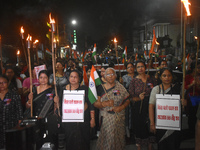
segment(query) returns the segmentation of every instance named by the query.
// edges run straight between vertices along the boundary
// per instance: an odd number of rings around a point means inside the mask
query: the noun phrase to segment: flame
[[[181,0],[181,2],[183,2],[185,8],[187,13],[187,16],[191,16],[190,9],[189,10],[189,5],[191,5],[191,3],[187,0]]]
[[[34,42],[34,44],[38,43],[40,41],[36,39]]]
[[[32,41],[32,35],[31,37],[28,33],[28,36],[26,40],[28,41]]]
[[[114,43],[117,43],[118,42],[116,38],[114,38]]]
[[[30,39],[30,35],[28,33],[28,36],[26,40],[29,41]]]
[[[195,38],[193,39],[198,40],[198,37],[196,36],[193,37]]]
[[[20,31],[23,35],[24,31],[23,26],[21,26],[21,31]]]
[[[20,54],[20,50],[18,50],[17,53],[18,56]]]
[[[55,23],[55,19],[51,18],[51,13],[49,14],[50,24],[54,24]]]
[[[53,42],[56,43],[56,40],[55,37]]]
[[[158,46],[159,45],[161,44],[156,41],[158,40],[155,40],[155,42]]]

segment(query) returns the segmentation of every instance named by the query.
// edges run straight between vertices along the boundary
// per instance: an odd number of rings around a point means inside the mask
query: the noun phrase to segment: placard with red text
[[[180,95],[160,94],[156,94],[156,111],[155,115],[156,125],[156,129],[177,130],[181,130],[181,108],[180,99]]]
[[[46,70],[46,65],[42,65],[38,66],[34,67],[34,69],[36,74],[37,80],[38,78],[39,72],[42,70]]]
[[[74,90],[72,91],[68,90],[64,90],[63,92],[62,109],[62,122],[84,122],[84,99],[85,91],[83,90]]]

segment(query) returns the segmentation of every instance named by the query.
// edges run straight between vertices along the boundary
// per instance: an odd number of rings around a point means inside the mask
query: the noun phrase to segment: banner
[[[34,67],[34,69],[36,74],[37,80],[38,78],[39,72],[42,70],[46,70],[46,65],[42,65],[38,66]]]
[[[156,94],[156,117],[155,115],[156,123],[156,129],[177,130],[181,130],[181,108],[180,99],[180,95],[160,94]]]
[[[83,90],[76,90],[72,91],[68,90],[64,90],[63,92],[62,109],[62,122],[84,122],[84,99],[85,91]]]

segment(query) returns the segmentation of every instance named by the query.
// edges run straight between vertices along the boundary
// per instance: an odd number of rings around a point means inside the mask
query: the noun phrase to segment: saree
[[[47,89],[42,92],[38,94],[37,95],[37,91],[35,87],[33,90],[33,115],[36,116],[41,117],[39,118],[44,118],[53,113],[54,109],[54,103],[53,99],[54,97],[53,88],[51,88]]]
[[[41,118],[44,118],[49,115],[53,113],[54,111],[54,103],[53,99],[54,97],[53,88],[51,88],[47,89],[42,92],[38,94],[37,93],[36,87],[33,87],[33,116],[37,116]],[[24,114],[24,118],[30,118],[31,116],[31,109],[29,108],[25,110]]]
[[[100,110],[100,118],[104,118],[102,120],[99,137],[97,141],[97,149],[100,150],[123,150],[125,147],[125,110],[120,111],[122,112],[117,113],[113,112],[111,107],[105,107],[101,109]],[[114,106],[119,106],[123,104],[127,99],[129,96],[129,94],[125,88],[120,83],[116,81],[116,85],[112,88],[107,90],[108,97],[105,93],[101,97],[101,102],[109,100],[109,98],[113,100],[114,100]]]
[[[156,137],[158,144],[158,150],[166,150],[170,149],[171,150],[175,150],[179,149],[180,143],[180,131],[171,130],[157,129],[156,132]],[[174,86],[170,88],[168,92],[164,93],[166,94],[180,94],[180,86],[179,84],[175,84]],[[159,85],[159,93],[163,94],[164,92],[161,89]]]

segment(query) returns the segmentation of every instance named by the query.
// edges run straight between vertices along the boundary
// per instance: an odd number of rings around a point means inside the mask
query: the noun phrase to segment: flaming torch
[[[114,42],[116,55],[118,66],[120,78],[119,79],[120,83],[122,83],[121,73],[119,63],[118,56],[117,43],[118,42],[116,38],[114,38]]]
[[[22,25],[20,31],[21,36],[21,40],[24,53],[26,64],[28,65],[27,55],[26,50],[24,44],[24,40],[23,42],[24,38],[24,29]]]
[[[31,65],[30,50],[31,46],[32,36],[31,37],[28,33],[28,36],[26,40],[27,40],[28,44],[27,48],[28,52],[28,63],[29,61],[28,65],[29,63],[29,68],[30,82],[30,93],[32,93],[32,86],[33,88],[32,83],[32,74]],[[30,99],[31,107],[31,118],[33,115],[33,104],[32,106],[33,102],[32,104],[32,99]]]
[[[39,63],[38,52],[37,43],[40,41],[36,39],[33,43],[33,48],[35,48],[36,52],[36,58],[38,65]]]
[[[55,58],[56,60],[55,56],[54,45],[55,47],[54,43],[54,39],[55,25],[55,19],[53,19],[51,18],[51,14],[50,12],[49,17],[51,26],[52,38],[51,36],[52,40],[52,63],[53,71],[54,85],[56,97],[58,97],[57,89],[56,84],[55,69]],[[59,103],[57,103],[58,114],[60,117],[59,104]]]
[[[195,37],[194,37],[196,41],[197,39],[197,49],[196,56],[195,69],[194,79],[196,80],[197,78],[196,79],[197,75],[197,66],[198,58],[199,44],[199,39],[196,35]],[[193,86],[193,97],[195,93],[195,83]]]
[[[185,61],[186,53],[185,55],[186,51],[185,53],[186,49],[186,26],[187,16],[191,16],[190,9],[189,10],[189,5],[191,5],[188,0],[182,0],[180,1],[184,3],[183,4],[186,10],[186,15],[184,15],[184,33],[183,37],[184,35],[183,42],[183,75],[182,90],[182,99],[184,99],[185,82],[185,71],[186,73],[185,69],[186,65],[185,66]]]
[[[20,56],[19,58],[20,54],[20,50],[17,50],[17,61],[18,67],[20,62]]]

